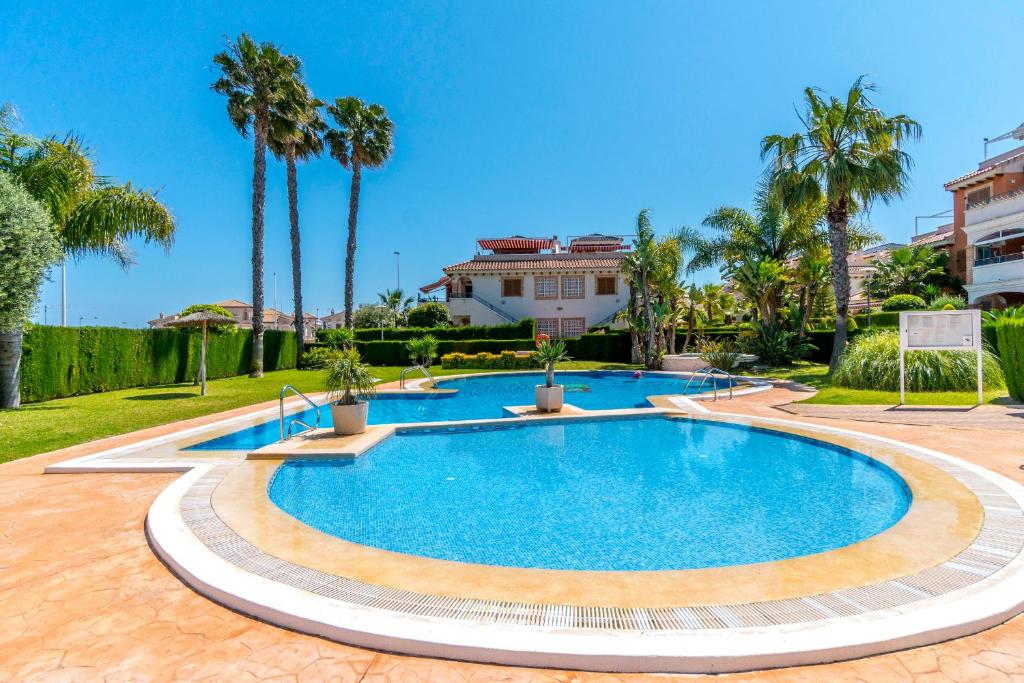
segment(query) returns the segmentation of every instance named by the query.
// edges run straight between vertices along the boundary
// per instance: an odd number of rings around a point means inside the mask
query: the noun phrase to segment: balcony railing
[[[1015,198],[1015,197],[1024,196],[1024,188],[1020,188],[992,196],[988,198],[972,202],[965,200],[965,210],[970,210],[986,206]]]
[[[977,267],[990,265],[1020,260],[1024,260],[1024,252],[1017,252],[1008,254],[979,259],[975,260],[973,266]]]

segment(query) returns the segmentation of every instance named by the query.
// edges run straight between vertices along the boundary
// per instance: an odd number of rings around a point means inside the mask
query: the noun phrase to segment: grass
[[[792,366],[772,368],[756,373],[761,376],[794,381],[814,387],[819,390],[817,394],[800,402],[810,404],[856,405],[895,405],[899,403],[899,391],[860,390],[832,386],[828,371],[827,365],[807,362],[798,362]],[[974,405],[977,400],[977,392],[906,392],[906,405],[934,405],[939,406],[962,405]],[[986,403],[1005,400],[1008,395],[1005,389],[985,391],[984,398]]]
[[[0,462],[5,462],[102,438],[181,420],[197,417],[276,399],[282,386],[289,383],[305,393],[323,391],[324,371],[287,370],[266,373],[261,379],[238,377],[209,381],[207,397],[199,397],[198,388],[188,383],[112,391],[24,405],[18,410],[0,410]],[[559,369],[607,369],[631,367],[592,362],[574,361],[560,364]],[[402,367],[376,367],[373,374],[384,382],[398,380]],[[485,371],[447,370],[438,367],[431,370],[435,376]]]

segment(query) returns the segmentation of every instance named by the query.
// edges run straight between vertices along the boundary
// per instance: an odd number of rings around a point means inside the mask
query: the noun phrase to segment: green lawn
[[[762,376],[795,381],[818,388],[818,394],[799,402],[811,404],[861,405],[896,405],[899,401],[899,391],[858,390],[832,386],[826,365],[813,363],[801,362],[789,367],[773,368],[757,373]],[[977,400],[977,392],[906,392],[906,401],[907,405],[974,405]],[[985,402],[991,402],[1008,397],[1006,390],[985,391]]]
[[[207,396],[201,397],[191,383],[159,386],[107,392],[24,405],[18,410],[0,410],[0,463],[109,436],[276,399],[283,384],[291,384],[303,392],[322,392],[323,371],[288,370],[267,373],[260,379],[238,377],[209,381]],[[377,367],[373,373],[384,382],[397,380],[402,367]],[[621,367],[602,363],[577,361],[558,365],[566,369],[587,369]],[[460,374],[471,371],[437,369],[431,370],[434,375]]]

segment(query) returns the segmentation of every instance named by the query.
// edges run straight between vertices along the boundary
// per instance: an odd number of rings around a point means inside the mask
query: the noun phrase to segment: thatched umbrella
[[[206,367],[207,345],[207,330],[209,325],[232,325],[237,324],[236,319],[201,309],[168,323],[169,326],[180,327],[201,327],[202,335],[199,375],[201,384],[201,395],[206,395]]]

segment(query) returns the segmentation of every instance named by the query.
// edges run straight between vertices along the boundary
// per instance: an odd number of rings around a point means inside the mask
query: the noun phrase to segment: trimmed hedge
[[[870,318],[871,328],[897,328],[899,321],[899,311],[889,311],[887,312],[872,312]],[[850,316],[857,324],[859,328],[868,328],[868,314],[862,313]]]
[[[467,340],[471,339],[490,340],[502,339],[517,340],[528,338],[532,340],[535,335],[535,323],[533,319],[524,319],[513,324],[489,326],[427,327],[383,328],[383,341],[403,341],[424,336],[429,334],[440,340]],[[381,341],[381,330],[377,328],[362,328],[354,330],[357,340],[366,342]]]
[[[446,354],[441,357],[441,367],[448,369],[514,369],[518,370],[539,368],[540,364],[532,354],[525,355],[517,354],[513,351],[504,351],[499,354],[484,352],[473,354],[454,353]]]
[[[1012,398],[1017,401],[1024,401],[1024,319],[1005,318],[994,326],[997,336],[997,344],[1000,362],[1003,372],[1007,388]]]
[[[565,339],[567,354],[574,360],[579,360],[620,363],[628,363],[630,359],[630,348],[631,344],[629,332],[624,331],[610,331],[600,334],[588,333],[576,338]]]
[[[528,339],[471,339],[441,340],[438,344],[438,354],[442,356],[451,353],[475,354],[481,352],[499,353],[506,350],[533,350],[535,346],[534,338]],[[372,365],[387,366],[404,366],[410,364],[409,353],[403,340],[357,341],[357,348],[364,361]]]
[[[894,312],[914,310],[927,310],[927,304],[924,299],[915,295],[907,294],[898,294],[888,297],[882,304],[882,308],[883,312]]]
[[[26,403],[91,393],[189,381],[196,375],[200,353],[200,336],[197,331],[178,329],[132,329],[101,327],[74,327],[34,326],[25,332],[23,354],[20,368],[22,401]],[[227,334],[211,334],[208,338],[207,377],[212,379],[249,373],[253,333],[246,329]],[[296,351],[294,333],[269,330],[264,333],[264,371],[294,368]]]

